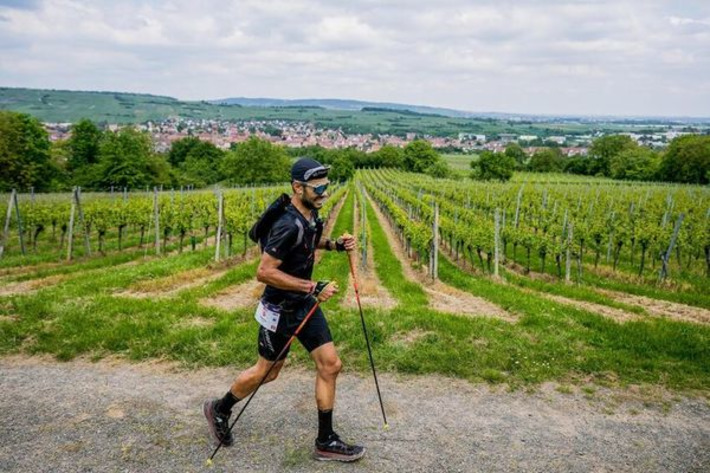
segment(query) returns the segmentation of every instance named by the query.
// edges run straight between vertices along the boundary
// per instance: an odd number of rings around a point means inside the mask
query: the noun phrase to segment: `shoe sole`
[[[366,450],[364,448],[361,453],[354,455],[346,455],[330,452],[320,451],[316,450],[314,453],[314,458],[319,461],[331,461],[350,462],[354,462],[362,458],[365,454]]]
[[[219,438],[214,427],[214,418],[212,415],[210,407],[212,401],[207,400],[203,405],[203,413],[207,420],[209,429],[210,435],[213,440],[214,447],[217,447],[221,443],[223,447],[229,447],[233,445],[233,443],[220,442]]]

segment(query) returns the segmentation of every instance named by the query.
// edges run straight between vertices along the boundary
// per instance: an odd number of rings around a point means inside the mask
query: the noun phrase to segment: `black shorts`
[[[277,361],[277,357],[313,306],[307,305],[294,310],[282,310],[276,333],[261,326],[258,335],[258,349],[259,355],[269,361]],[[319,306],[306,323],[297,337],[300,343],[309,353],[321,346],[332,341],[332,337],[325,317]],[[278,359],[282,360],[286,358],[291,347]]]

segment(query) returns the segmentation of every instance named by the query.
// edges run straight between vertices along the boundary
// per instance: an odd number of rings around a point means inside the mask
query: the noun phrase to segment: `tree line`
[[[366,152],[355,148],[327,149],[320,146],[288,148],[254,136],[241,143],[233,143],[229,150],[223,150],[210,143],[191,136],[174,141],[166,152],[156,152],[150,134],[128,127],[113,132],[85,119],[73,124],[70,138],[52,142],[42,124],[30,115],[0,110],[0,190],[66,191],[77,185],[88,190],[128,189],[133,190],[156,186],[202,188],[213,184],[240,185],[282,182],[288,179],[290,164],[295,157],[307,155],[332,166],[331,180],[348,180],[358,168],[395,168],[437,177],[449,177],[452,173],[440,154],[425,140],[414,140],[402,148],[387,144],[376,151]],[[672,140],[667,149],[660,151],[641,146],[625,135],[611,135],[594,139],[587,155],[568,157],[557,147],[539,148],[529,155],[516,143],[509,143],[503,152],[482,151],[471,163],[473,179],[506,181],[516,171],[555,172],[608,177],[617,179],[705,184],[710,183],[710,135],[683,135]]]
[[[52,142],[42,124],[30,115],[8,111],[0,111],[0,191],[33,189],[38,192],[65,191],[77,186],[90,190],[126,189],[133,190],[156,186],[201,188],[217,183],[228,185],[239,185],[284,182],[288,179],[291,162],[296,156],[309,155],[332,167],[331,180],[346,180],[352,176],[356,168],[393,167],[415,172],[424,172],[437,177],[446,177],[449,173],[448,167],[437,151],[426,140],[415,140],[403,148],[385,146],[375,152],[367,153],[354,148],[340,149],[328,149],[317,146],[302,148],[287,148],[253,136],[243,143],[233,143],[229,150],[223,150],[211,143],[189,136],[174,141],[167,152],[156,152],[150,135],[129,126],[116,131],[101,128],[91,121],[84,118],[72,126],[70,138]]]
[[[509,143],[503,152],[497,153],[483,150],[478,159],[471,162],[472,178],[488,180],[508,180],[517,169],[535,172],[562,172],[574,174],[607,177],[615,179],[642,181],[662,181],[695,184],[710,184],[710,135],[684,135],[673,139],[665,150],[659,151],[640,145],[627,135],[610,135],[594,139],[586,155],[566,157],[558,147],[540,148],[529,154],[516,143]]]

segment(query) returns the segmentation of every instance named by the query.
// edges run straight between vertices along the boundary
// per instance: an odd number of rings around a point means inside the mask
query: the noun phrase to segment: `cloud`
[[[315,29],[313,36],[315,43],[330,49],[339,49],[344,48],[351,49],[355,49],[377,44],[378,40],[382,40],[381,35],[365,22],[355,16],[332,16],[325,17],[320,21]]]
[[[710,3],[699,1],[676,5],[662,0],[624,1],[529,0],[517,2],[446,0],[433,1],[416,0],[331,2],[326,0],[224,1],[153,0],[149,2],[130,0],[123,2],[66,0],[25,2],[0,0],[0,85],[85,89],[105,88],[162,94],[188,99],[250,95],[284,97],[338,97],[426,104],[466,109],[552,113],[707,114],[710,96],[707,85],[710,72]],[[666,99],[672,89],[675,100]]]
[[[38,7],[41,1],[29,0],[0,0],[0,8],[9,8],[30,10]]]
[[[672,16],[669,19],[670,24],[677,27],[680,26],[696,26],[710,28],[710,19],[702,19],[684,18]]]

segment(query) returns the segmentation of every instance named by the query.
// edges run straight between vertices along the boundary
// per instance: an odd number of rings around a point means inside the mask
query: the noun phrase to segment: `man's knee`
[[[330,357],[326,359],[321,362],[318,368],[319,373],[323,376],[329,377],[333,377],[338,375],[342,369],[342,363],[339,357],[337,356]]]

